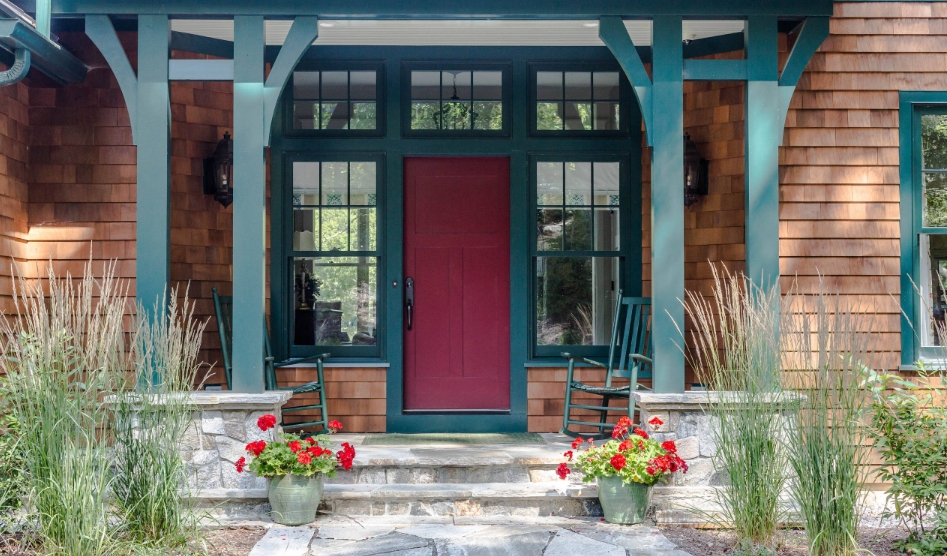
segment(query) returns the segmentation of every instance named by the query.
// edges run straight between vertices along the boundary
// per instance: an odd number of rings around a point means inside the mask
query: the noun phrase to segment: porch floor
[[[297,527],[272,526],[249,555],[260,556],[277,554],[285,556],[340,555],[459,556],[570,556],[578,554],[592,554],[599,556],[690,556],[665,537],[658,528],[644,525],[624,526],[603,523],[599,518],[525,517],[375,517],[353,518],[338,516],[320,516],[314,524]]]

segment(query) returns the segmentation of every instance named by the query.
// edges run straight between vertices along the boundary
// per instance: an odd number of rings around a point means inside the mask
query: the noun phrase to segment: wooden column
[[[136,238],[136,298],[149,308],[164,296],[170,277],[170,101],[168,75],[170,28],[168,15],[143,15],[139,17],[138,48],[137,118],[135,122],[137,151]]]
[[[236,392],[259,393],[264,391],[263,363],[264,359],[263,336],[265,321],[265,258],[266,254],[265,231],[266,191],[264,145],[264,19],[260,16],[235,16],[234,21],[234,183],[233,313],[232,386]]]

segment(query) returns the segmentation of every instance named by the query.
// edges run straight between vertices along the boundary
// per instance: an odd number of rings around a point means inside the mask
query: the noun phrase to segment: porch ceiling
[[[320,24],[320,35],[315,44],[322,45],[488,46],[604,46],[598,35],[598,22],[594,20],[322,20]],[[181,19],[171,21],[173,31],[232,41],[234,33],[233,20],[210,20]],[[700,39],[744,31],[743,20],[684,20],[682,39]],[[652,23],[648,20],[625,20],[625,26],[636,46],[651,46]],[[282,45],[293,22],[288,20],[266,21],[266,45]]]

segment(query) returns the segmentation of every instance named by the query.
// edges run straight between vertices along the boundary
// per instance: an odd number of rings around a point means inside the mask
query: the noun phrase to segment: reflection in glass
[[[372,251],[376,249],[377,218],[374,206],[377,202],[377,164],[373,162],[293,162],[293,202],[294,212],[293,235],[293,251]]]
[[[539,71],[536,75],[536,130],[557,131],[619,130],[619,72],[585,72],[577,71],[561,72]]]
[[[539,102],[537,105],[537,130],[561,130],[563,127],[563,121],[562,117],[563,107],[563,102]]]
[[[536,261],[536,323],[537,345],[608,345],[618,280],[619,259],[611,257],[538,257]]]
[[[502,88],[502,72],[494,71],[447,70],[443,71],[411,71],[411,82],[410,129],[415,130],[499,130],[503,129]]]
[[[293,336],[295,345],[374,345],[376,341],[376,325],[377,259],[373,257],[316,257],[294,258]]]
[[[314,251],[319,249],[316,243],[316,230],[318,225],[319,209],[295,209],[294,216],[293,250],[298,251]]]
[[[921,234],[921,259],[923,282],[920,286],[922,311],[927,314],[926,324],[921,332],[923,346],[941,346],[947,344],[945,325],[947,325],[947,292],[944,287],[947,282],[947,235],[936,235]]]
[[[619,206],[619,200],[620,166],[618,162],[593,162],[594,170],[594,189],[595,195],[594,204],[602,206]]]
[[[294,129],[326,130],[375,129],[377,121],[376,102],[377,72],[373,71],[298,71],[293,73],[294,115]]]
[[[537,211],[537,248],[541,251],[558,251],[562,250],[563,225],[562,217],[563,213],[562,209],[541,209]]]
[[[923,222],[923,226],[928,227],[947,227],[947,173],[931,173],[925,172],[922,177],[923,191],[922,205]]]
[[[592,162],[567,162],[564,164],[565,170],[565,195],[566,205],[575,205],[584,206],[591,205],[592,181]]]
[[[565,211],[564,234],[564,246],[566,250],[575,251],[588,251],[592,249],[592,211],[588,209],[568,209]]]
[[[922,115],[922,160],[924,169],[947,169],[947,114],[932,114],[930,115]]]
[[[593,249],[597,251],[616,251],[620,250],[619,211],[617,207],[611,208],[594,208],[594,242]]]
[[[372,208],[360,208],[352,207],[349,214],[350,218],[351,243],[350,248],[351,251],[374,251],[376,247],[376,209]]]

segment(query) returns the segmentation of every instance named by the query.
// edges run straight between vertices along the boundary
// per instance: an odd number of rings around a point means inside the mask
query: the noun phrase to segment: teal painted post
[[[163,297],[169,281],[170,205],[170,102],[168,76],[170,27],[167,15],[144,15],[139,17],[138,46],[137,125],[136,270],[136,291],[138,300],[150,308]]]
[[[36,0],[36,11],[35,15],[36,29],[38,33],[47,38],[50,38],[51,16],[51,0]]]
[[[781,141],[782,127],[779,110],[777,20],[775,16],[750,16],[746,24],[746,37],[747,77],[745,111],[745,241],[746,275],[755,283],[765,290],[778,285],[779,275],[779,203],[778,148]]]
[[[260,393],[264,391],[263,371],[264,353],[261,327],[265,321],[265,211],[266,207],[264,141],[264,22],[262,16],[235,16],[234,21],[234,164],[233,311],[232,385],[235,392]]]
[[[678,327],[683,327],[684,313],[682,302],[684,298],[684,202],[683,83],[682,18],[678,16],[655,16],[653,20],[653,112],[652,189],[651,214],[652,232],[651,265],[654,391],[665,393],[684,392],[684,355],[680,348]]]

